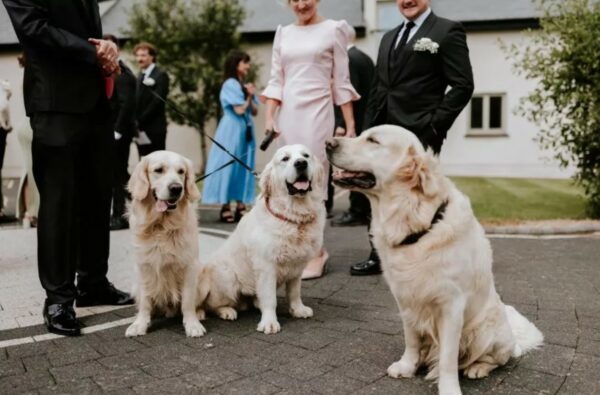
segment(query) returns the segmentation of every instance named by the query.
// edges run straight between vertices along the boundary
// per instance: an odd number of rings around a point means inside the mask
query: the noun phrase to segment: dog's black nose
[[[294,162],[294,166],[298,171],[302,171],[307,169],[308,165],[308,162],[304,159],[299,159]]]
[[[326,141],[326,150],[328,151],[332,151],[337,148],[339,144],[337,140],[335,139],[330,139]]]
[[[171,195],[172,196],[180,196],[183,190],[183,186],[181,184],[177,183],[171,183],[168,188]]]

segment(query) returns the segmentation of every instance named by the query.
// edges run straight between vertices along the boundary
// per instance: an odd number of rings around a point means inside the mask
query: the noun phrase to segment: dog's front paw
[[[281,328],[279,323],[275,320],[261,320],[257,327],[257,331],[262,332],[266,334],[274,334],[280,332]]]
[[[313,312],[312,308],[309,307],[302,304],[298,306],[296,306],[290,307],[290,313],[293,317],[298,318],[309,318],[313,316]]]
[[[402,359],[399,360],[388,367],[387,372],[390,377],[395,378],[409,378],[413,377],[417,369],[416,364],[409,363]]]
[[[236,320],[237,318],[237,312],[234,308],[230,307],[221,307],[216,310],[216,312],[219,317],[220,318],[224,320]]]
[[[125,335],[127,337],[132,337],[145,335],[147,332],[148,327],[148,323],[136,320],[127,328]]]
[[[202,336],[206,334],[206,330],[202,324],[198,321],[196,319],[184,322],[184,326],[186,334],[189,337],[198,337]]]

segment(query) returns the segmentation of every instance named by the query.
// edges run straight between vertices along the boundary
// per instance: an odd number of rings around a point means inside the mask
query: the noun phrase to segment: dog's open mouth
[[[287,187],[289,195],[298,195],[303,196],[312,190],[312,183],[305,174],[300,174],[294,183],[286,182]]]
[[[153,192],[154,197],[156,201],[155,206],[156,211],[159,212],[163,212],[175,210],[177,208],[178,198],[176,198],[165,200],[158,199],[155,192]]]
[[[333,174],[333,183],[343,188],[351,188],[368,189],[373,188],[376,184],[376,180],[375,176],[371,173],[363,171],[350,171],[341,169],[337,169]]]

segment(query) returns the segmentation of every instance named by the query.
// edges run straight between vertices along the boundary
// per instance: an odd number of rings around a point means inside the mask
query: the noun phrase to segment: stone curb
[[[535,222],[518,225],[485,225],[484,228],[487,234],[499,234],[508,235],[512,234],[517,235],[566,235],[589,234],[600,232],[600,221],[586,221],[581,223],[574,222],[574,223],[556,225],[540,223],[536,224]]]

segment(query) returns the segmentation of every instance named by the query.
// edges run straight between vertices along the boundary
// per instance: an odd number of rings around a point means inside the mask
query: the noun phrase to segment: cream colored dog
[[[235,231],[210,259],[200,278],[200,289],[204,300],[203,307],[224,319],[233,320],[237,318],[237,309],[244,309],[252,299],[263,315],[256,330],[269,334],[280,332],[280,326],[276,314],[276,289],[282,285],[286,286],[290,315],[300,318],[307,318],[313,315],[312,309],[304,305],[301,299],[301,274],[306,263],[318,255],[322,245],[325,216],[322,192],[323,172],[318,160],[302,144],[281,147],[263,171],[260,183],[262,193],[253,209],[242,218]]]
[[[134,293],[138,309],[136,318],[126,331],[126,336],[137,336],[146,334],[153,312],[161,312],[168,316],[174,316],[180,309],[183,316],[183,322],[187,336],[196,337],[207,333],[196,316],[198,275],[200,271],[197,220],[194,202],[199,199],[200,194],[196,186],[191,162],[180,155],[166,151],[157,151],[142,158],[130,179],[128,187],[133,199],[129,209],[129,223],[134,235],[137,259]]]
[[[506,363],[509,359],[541,345],[544,337],[539,330],[512,307],[503,304],[495,289],[492,271],[492,251],[483,229],[474,216],[469,201],[439,169],[437,160],[430,151],[426,152],[414,134],[398,126],[385,125],[367,130],[357,139],[338,138],[328,142],[327,151],[331,163],[342,170],[334,174],[334,182],[339,186],[365,193],[371,202],[373,242],[382,260],[383,274],[399,307],[405,336],[405,349],[401,359],[387,369],[391,377],[412,377],[421,364],[429,367],[428,379],[439,379],[438,388],[441,394],[461,394],[457,372],[460,368],[468,378],[485,377],[495,368]]]
[[[0,80],[0,128],[9,133],[12,129],[9,106],[9,100],[12,94],[9,81],[4,80]]]

